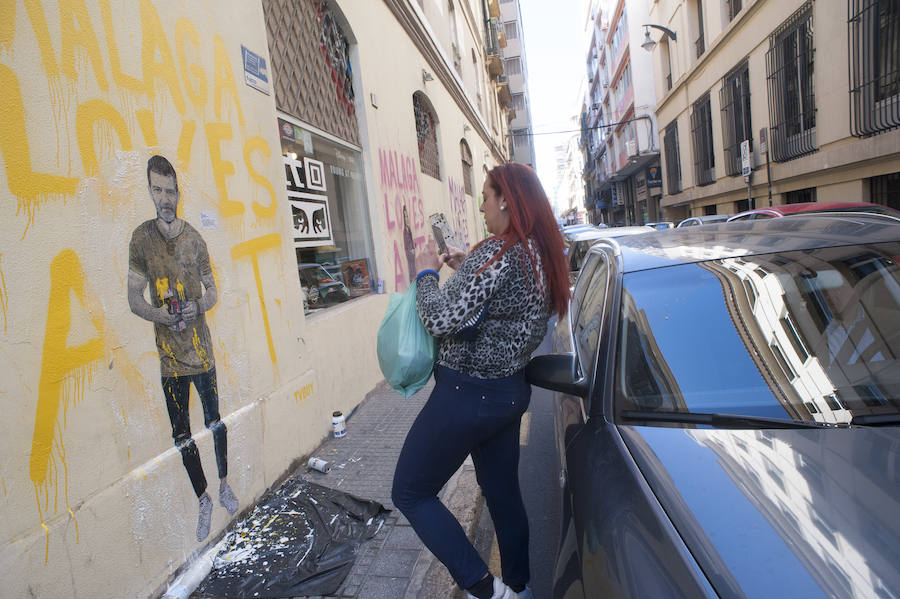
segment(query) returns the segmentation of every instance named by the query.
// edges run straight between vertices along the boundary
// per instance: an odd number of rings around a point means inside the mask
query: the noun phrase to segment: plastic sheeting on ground
[[[277,598],[310,595],[332,595],[337,591],[352,567],[361,542],[374,536],[383,524],[386,508],[379,503],[358,498],[343,492],[323,487],[300,478],[289,480],[265,499],[227,535],[225,544],[214,560],[213,569],[196,591],[195,597],[236,598]]]

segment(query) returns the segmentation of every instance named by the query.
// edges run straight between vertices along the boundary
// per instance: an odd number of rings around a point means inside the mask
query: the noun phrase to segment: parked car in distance
[[[582,231],[573,236],[568,253],[570,276],[570,283],[574,284],[575,278],[580,270],[588,251],[593,244],[602,239],[614,239],[619,237],[646,233],[656,231],[651,227],[642,224],[642,226],[614,227],[591,231]]]
[[[348,288],[341,280],[337,279],[321,265],[316,263],[303,263],[298,265],[298,269],[304,298],[304,312],[343,302],[350,299],[350,292]]]
[[[673,222],[663,221],[657,222],[649,222],[645,225],[652,227],[657,230],[663,230],[668,229],[676,227]]]
[[[703,215],[705,216],[690,217],[679,222],[677,228],[705,225],[726,222],[731,215]]]
[[[546,476],[561,483],[562,521],[552,595],[553,599],[650,598],[893,597],[900,588],[900,336],[900,227],[878,215],[816,214],[601,240],[591,246],[576,284],[567,317],[559,321],[553,335],[554,353],[534,357],[525,372],[530,383],[554,391],[554,422],[560,470]]]
[[[892,208],[877,204],[865,202],[842,202],[836,203],[814,202],[806,202],[753,209],[742,212],[730,217],[727,222],[776,218],[791,215],[807,213],[835,212],[870,213],[885,215],[900,219],[900,212]]]

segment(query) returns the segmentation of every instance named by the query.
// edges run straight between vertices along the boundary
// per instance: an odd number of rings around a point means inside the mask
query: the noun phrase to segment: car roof
[[[900,226],[894,218],[874,214],[823,213],[764,220],[737,221],[705,226],[647,232],[646,234],[599,241],[592,249],[595,253],[602,246],[611,246],[616,254],[621,256],[625,273],[629,272],[725,258],[757,255],[816,248],[881,242],[900,241]]]
[[[833,212],[874,211],[900,217],[900,212],[889,207],[878,204],[867,202],[803,202],[801,203],[787,204],[768,207],[763,207],[745,211],[735,215],[733,218],[754,214],[773,213],[783,215],[791,215],[804,213]]]
[[[581,231],[572,236],[572,241],[576,242],[593,239],[606,238],[613,238],[621,236],[645,233],[656,230],[651,227],[642,225],[640,226],[618,227],[613,227],[601,229]]]

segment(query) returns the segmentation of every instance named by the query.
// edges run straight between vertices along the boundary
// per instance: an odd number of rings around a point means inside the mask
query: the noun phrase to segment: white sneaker
[[[494,577],[493,582],[493,593],[491,599],[516,599],[518,598],[517,594],[510,589],[507,585],[503,583],[501,579]],[[467,592],[466,595],[467,599],[478,599]]]

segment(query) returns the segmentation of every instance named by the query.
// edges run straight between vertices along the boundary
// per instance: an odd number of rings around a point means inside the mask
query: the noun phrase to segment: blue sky
[[[586,9],[584,0],[520,0],[528,74],[528,81],[534,133],[573,129],[570,117],[574,116],[579,105],[578,86],[586,72],[584,46],[584,18]],[[553,150],[554,146],[565,143],[572,134],[535,135],[536,168],[548,195],[552,195],[555,182],[556,157]]]

